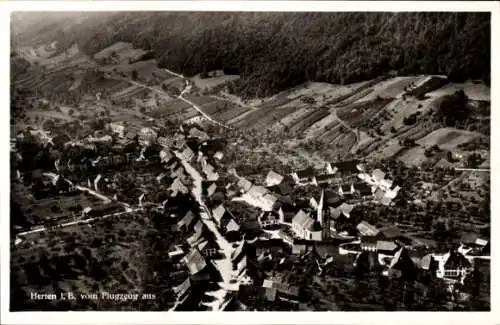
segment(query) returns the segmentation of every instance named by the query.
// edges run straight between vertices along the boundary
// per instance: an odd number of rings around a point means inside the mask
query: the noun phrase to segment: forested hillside
[[[385,73],[394,72],[401,74],[447,74],[451,81],[462,81],[468,79],[482,79],[489,85],[490,73],[490,13],[195,13],[124,13],[93,15],[86,14],[68,19],[36,16],[43,22],[43,26],[18,24],[23,30],[16,30],[16,19],[23,21],[23,17],[13,17],[13,27],[16,32],[18,45],[29,45],[36,40],[50,41],[57,40],[59,52],[76,42],[86,54],[93,54],[118,41],[132,42],[135,46],[154,51],[160,65],[190,75],[216,69],[224,69],[228,73],[241,75],[240,79],[231,84],[232,91],[247,97],[266,96],[307,81],[323,81],[333,83],[349,83],[370,79]]]

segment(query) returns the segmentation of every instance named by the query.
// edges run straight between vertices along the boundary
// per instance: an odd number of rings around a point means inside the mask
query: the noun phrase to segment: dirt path
[[[177,98],[181,100],[192,106],[193,108],[205,118],[211,122],[218,125],[228,129],[232,129],[230,127],[214,119],[203,111],[201,108],[194,103],[187,99],[181,96],[186,92],[189,91],[190,87],[188,86],[190,86],[189,82],[186,81],[186,85],[184,89],[182,90],[180,95]],[[170,95],[162,90],[134,81],[126,79],[123,79],[134,85],[151,90],[161,95],[166,96],[170,98]],[[170,71],[166,71],[169,72],[170,74]],[[188,79],[183,79],[186,80]]]

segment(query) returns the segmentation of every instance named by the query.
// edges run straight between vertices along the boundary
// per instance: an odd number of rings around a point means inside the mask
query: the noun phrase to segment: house
[[[295,216],[292,221],[292,227],[294,231],[300,238],[312,240],[322,240],[322,228],[318,221],[314,220],[309,213],[306,213],[301,209]]]
[[[276,277],[270,277],[267,279],[265,279],[262,286],[265,288],[275,288],[277,292],[277,296],[279,300],[282,300],[290,302],[296,302],[300,301],[300,291],[298,287],[285,282],[282,278]]]
[[[258,219],[259,225],[263,228],[271,227],[275,225],[279,224],[279,217],[276,212],[268,211],[264,211],[259,215]]]
[[[124,125],[116,123],[111,123],[110,122],[109,127],[113,133],[117,134],[118,136],[123,138],[125,134],[125,129]]]
[[[422,270],[433,270],[437,267],[438,263],[437,262],[434,258],[432,254],[433,253],[428,253],[427,251],[421,250],[410,250],[409,253],[411,259],[417,268],[421,269]]]
[[[236,221],[232,218],[228,220],[227,219],[222,221],[221,223],[221,227],[223,234],[227,234],[233,232],[238,232],[240,229],[240,227]]]
[[[195,127],[193,127],[189,130],[188,137],[192,138],[196,138],[203,141],[207,140],[211,139],[210,138],[207,133]]]
[[[273,238],[275,239],[260,239],[254,242],[250,247],[255,250],[255,254],[253,256],[256,258],[263,255],[270,255],[274,256],[283,253],[285,249],[285,243],[280,239]]]
[[[291,203],[278,201],[277,204],[278,205],[277,210],[280,222],[291,223],[291,222],[293,218],[297,213],[299,209],[299,208],[292,204]]]
[[[272,211],[278,199],[276,196],[270,193],[268,193],[261,197],[261,201],[260,208],[264,211]]]
[[[172,288],[175,298],[176,296],[177,301],[183,300],[187,295],[190,289],[191,289],[191,285],[190,278],[186,276],[186,280],[185,280],[179,285]]]
[[[210,197],[214,194],[217,189],[217,187],[216,183],[212,183],[207,189],[207,196]]]
[[[466,276],[470,274],[474,269],[473,265],[464,255],[455,250],[449,252],[438,258],[438,267],[435,275],[439,278],[443,278],[450,281],[457,282],[463,282]]]
[[[290,174],[293,178],[296,185],[308,185],[310,184],[317,185],[316,179],[315,177],[315,173],[314,168],[310,167],[309,168]]]
[[[195,216],[191,209],[184,215],[184,217],[180,220],[178,221],[177,225],[177,229],[180,230],[184,228],[185,229],[189,229],[189,228],[193,223],[195,219]]]
[[[196,230],[195,228],[195,232],[189,237],[186,240],[190,247],[194,247],[200,243],[201,242],[205,240],[205,239],[203,236],[203,230],[198,229]]]
[[[352,233],[356,231],[357,229],[353,219],[351,217],[350,213],[355,206],[343,203],[336,208],[329,206],[330,218],[334,221],[330,223],[330,233],[334,234],[335,233],[339,233],[343,232]]]
[[[403,235],[402,230],[395,226],[387,226],[379,229],[379,233],[383,238],[388,239],[395,240],[402,236]]]
[[[181,153],[182,160],[183,159],[187,161],[187,162],[191,162],[195,155],[195,154],[192,149],[188,146],[187,145]]]
[[[252,196],[255,199],[261,199],[268,191],[265,187],[256,185],[254,185],[249,189],[248,194],[248,195]]]
[[[380,184],[382,180],[386,179],[385,178],[385,173],[379,169],[375,169],[372,173],[372,180],[377,183]]]
[[[400,278],[411,279],[416,276],[416,266],[413,261],[410,257],[408,250],[403,247],[396,252],[391,261],[388,268],[387,272],[382,273],[392,278]]]
[[[179,133],[177,133],[174,138],[173,142],[173,146],[178,149],[182,149],[186,143],[186,138],[183,134]]]
[[[293,192],[293,186],[295,182],[294,181],[292,176],[290,175],[286,175],[283,179],[280,184],[277,185],[269,186],[268,189],[273,192],[277,193],[283,196],[289,195],[289,194]]]
[[[372,195],[373,194],[372,189],[369,185],[363,182],[359,182],[354,184],[354,189],[356,193],[363,197]]]
[[[145,127],[140,130],[138,135],[139,143],[144,146],[147,146],[155,142],[157,138],[157,134],[153,129]]]
[[[170,190],[172,191],[172,195],[170,196],[174,197],[178,195],[179,193],[186,194],[189,192],[189,189],[187,188],[179,177],[176,177],[171,185],[169,189]]]
[[[208,163],[207,163],[203,165],[203,172],[206,174],[208,182],[209,181],[217,181],[219,178],[219,174],[216,172],[214,167]]]
[[[359,160],[352,160],[350,161],[335,162],[327,165],[327,173],[330,174],[335,174],[341,176],[347,176],[358,173],[363,170],[362,169],[361,165]]]
[[[341,196],[347,195],[351,195],[355,193],[354,187],[353,184],[343,184],[339,186],[338,193]]]
[[[216,138],[218,139],[213,139],[205,141],[201,144],[199,149],[205,157],[212,157],[216,159],[220,160],[224,157],[223,152],[226,146],[226,140],[221,138]]]
[[[252,186],[252,183],[244,177],[240,177],[238,181],[237,185],[240,189],[242,193],[249,191]]]
[[[377,236],[362,236],[361,239],[360,246],[363,251],[370,251],[375,252],[377,249],[377,243],[378,239]]]
[[[161,150],[159,154],[161,163],[169,163],[174,157],[174,156],[170,150],[164,150],[166,149],[162,150]]]
[[[204,240],[198,244],[198,249],[205,258],[210,258],[218,255],[219,246],[213,241],[211,240]]]
[[[200,252],[196,249],[191,249],[191,250],[183,259],[184,262],[188,268],[189,271],[191,275],[194,275],[203,270],[207,265],[207,264],[204,258]]]
[[[376,236],[378,233],[379,232],[376,227],[372,225],[365,221],[361,221],[356,227],[361,235],[362,236]]]
[[[231,213],[225,209],[225,208],[222,204],[212,211],[213,218],[214,218],[216,222],[219,227],[221,226],[223,222],[228,222],[232,217]]]
[[[378,253],[383,255],[392,256],[396,253],[399,248],[397,244],[392,241],[386,240],[379,240],[378,239],[376,248]]]
[[[318,185],[324,185],[331,184],[335,181],[337,177],[333,174],[323,174],[325,175],[320,175],[316,177],[316,181]]]
[[[281,175],[277,173],[272,170],[270,170],[267,175],[266,178],[266,186],[268,187],[278,185],[283,181],[284,177]]]
[[[173,146],[173,139],[169,139],[165,137],[158,137],[157,139],[157,143],[163,147],[166,148],[171,148],[169,147]]]

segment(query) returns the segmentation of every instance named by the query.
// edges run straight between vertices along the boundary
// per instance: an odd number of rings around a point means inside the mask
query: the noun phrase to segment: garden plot
[[[395,77],[380,82],[376,84],[372,87],[372,91],[364,97],[357,99],[356,103],[375,100],[378,97],[386,99],[396,98],[400,98],[405,92],[405,88],[409,86],[412,82],[416,82],[418,79],[418,77]]]
[[[288,125],[289,130],[293,133],[298,134],[302,134],[313,125],[324,118],[329,115],[329,111],[326,107],[322,109],[309,110],[304,114],[303,114],[298,118]]]
[[[162,70],[158,68],[156,60],[152,59],[153,60],[148,60],[136,62],[131,64],[126,63],[122,63],[117,65],[108,65],[101,68],[101,71],[106,72],[114,72],[128,75],[129,77],[132,73],[132,71],[137,71],[138,75],[138,79],[147,80],[151,80],[156,74],[161,72]]]
[[[441,148],[447,150],[451,150],[455,149],[458,145],[469,142],[475,138],[482,136],[480,133],[462,130],[457,129],[453,128],[442,128],[430,133],[416,142],[423,146],[430,147],[437,144]]]
[[[299,108],[295,107],[284,106],[280,107],[268,107],[255,110],[246,115],[243,119],[237,121],[235,124],[236,127],[241,127],[249,129],[255,128],[262,129],[269,127],[274,124],[286,116],[294,112]]]
[[[367,101],[344,107],[337,109],[337,116],[342,120],[353,128],[368,127],[368,124],[373,121],[373,119],[377,114],[383,110],[385,106],[389,104],[393,99],[376,99],[371,101]]]
[[[134,49],[131,43],[123,42],[118,42],[110,46],[95,54],[94,58],[99,60],[105,58],[110,57],[114,51],[116,53],[118,60],[122,62],[135,59],[146,53],[146,51],[139,49]]]

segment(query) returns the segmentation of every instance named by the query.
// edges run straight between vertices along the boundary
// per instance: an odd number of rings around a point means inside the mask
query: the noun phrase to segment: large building
[[[153,129],[149,128],[142,128],[139,133],[138,135],[139,143],[144,146],[147,146],[155,142],[157,138],[157,134]]]

